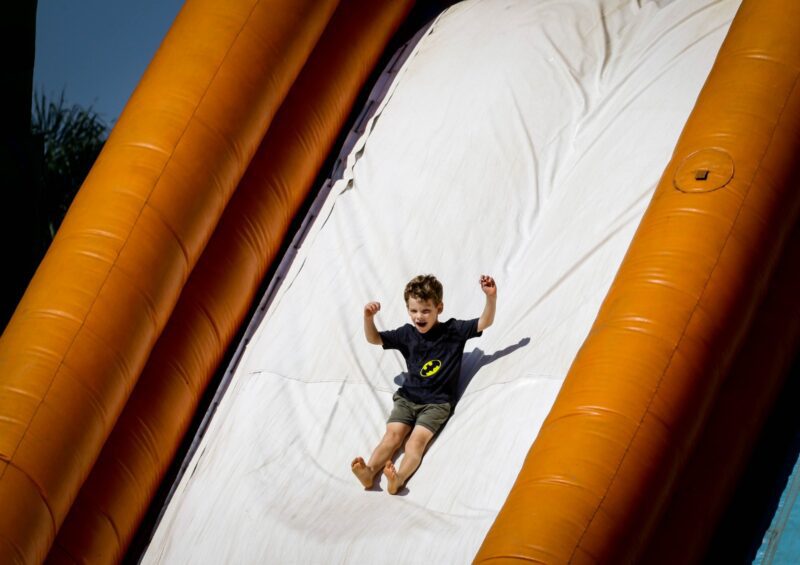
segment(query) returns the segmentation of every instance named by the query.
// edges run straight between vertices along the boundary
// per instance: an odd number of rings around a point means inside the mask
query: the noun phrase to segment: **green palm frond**
[[[44,190],[44,210],[48,219],[51,235],[55,233],[66,211],[95,161],[107,137],[108,127],[99,115],[90,107],[88,109],[74,104],[70,106],[66,103],[64,93],[55,99],[48,99],[43,93],[37,92],[34,96],[34,103],[31,125],[34,138],[38,140],[43,152],[42,171]]]

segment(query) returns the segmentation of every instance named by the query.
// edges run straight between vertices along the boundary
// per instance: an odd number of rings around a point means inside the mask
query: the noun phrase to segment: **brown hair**
[[[437,306],[442,304],[443,296],[443,285],[432,275],[419,275],[407,283],[404,292],[404,299],[407,305],[410,296],[422,301],[431,300]]]

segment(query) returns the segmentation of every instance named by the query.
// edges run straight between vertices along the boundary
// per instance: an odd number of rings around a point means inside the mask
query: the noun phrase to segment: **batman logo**
[[[440,370],[442,363],[438,360],[430,360],[423,365],[420,371],[420,375],[425,378],[430,377],[434,375]]]

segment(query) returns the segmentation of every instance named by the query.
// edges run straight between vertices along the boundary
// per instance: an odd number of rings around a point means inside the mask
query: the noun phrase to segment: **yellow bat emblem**
[[[437,373],[441,367],[441,361],[437,360],[430,360],[423,365],[420,372],[420,375],[425,378],[430,377]]]

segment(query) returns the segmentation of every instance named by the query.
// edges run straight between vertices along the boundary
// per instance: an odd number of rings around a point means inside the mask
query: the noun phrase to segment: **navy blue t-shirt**
[[[438,323],[426,333],[421,333],[410,323],[394,330],[379,332],[385,349],[395,349],[400,351],[406,360],[408,374],[403,385],[398,391],[405,399],[421,404],[453,402],[460,373],[463,351],[467,340],[483,334],[477,330],[478,318],[466,321],[453,319]]]

